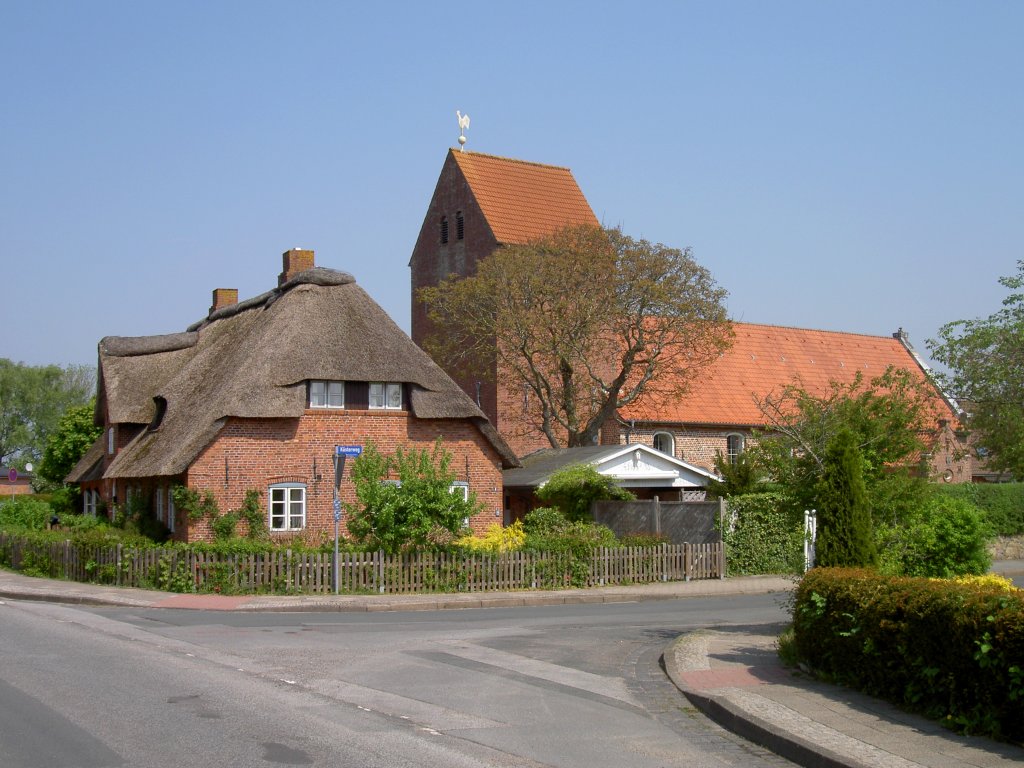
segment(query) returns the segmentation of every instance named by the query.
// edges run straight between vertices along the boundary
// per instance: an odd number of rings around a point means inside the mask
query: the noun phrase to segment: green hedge
[[[802,513],[787,495],[777,492],[765,492],[729,497],[725,524],[722,535],[726,550],[728,576],[772,574],[798,574],[804,572],[803,548],[804,538]]]
[[[794,611],[794,641],[798,655],[816,671],[838,682],[920,712],[964,732],[982,734],[1013,741],[1024,741],[1024,591],[1007,592],[995,586],[968,585],[944,580],[883,577],[872,571],[855,569],[814,569],[804,577],[796,592]]]
[[[980,508],[985,512],[987,522],[991,525],[997,535],[1006,536],[1024,535],[1024,483],[972,483],[942,486],[937,491],[951,496],[968,500]]]

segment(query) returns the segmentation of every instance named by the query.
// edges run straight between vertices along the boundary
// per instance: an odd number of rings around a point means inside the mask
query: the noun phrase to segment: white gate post
[[[805,510],[804,515],[804,571],[806,572],[815,566],[815,551],[817,522],[816,517],[816,510]]]

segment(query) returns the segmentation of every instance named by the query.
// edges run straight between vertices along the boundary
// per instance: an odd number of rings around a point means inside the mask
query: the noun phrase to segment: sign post
[[[346,458],[350,456],[357,457],[362,453],[362,446],[336,446],[333,458],[334,470],[333,510],[334,528],[334,547],[332,569],[332,586],[334,594],[339,594],[339,527],[341,519],[341,510],[340,489]]]

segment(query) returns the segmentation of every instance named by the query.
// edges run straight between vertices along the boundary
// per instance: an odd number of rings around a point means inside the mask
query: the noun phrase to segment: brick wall
[[[398,447],[430,448],[437,437],[442,435],[444,448],[452,455],[451,467],[458,481],[467,481],[486,511],[470,519],[472,529],[482,532],[489,524],[502,521],[502,491],[500,459],[471,421],[418,420],[407,412],[392,412],[309,409],[301,419],[229,419],[217,437],[192,464],[184,481],[190,488],[213,491],[222,512],[239,508],[248,489],[261,490],[264,509],[268,508],[267,489],[272,484],[295,481],[306,485],[306,529],[300,537],[316,542],[333,536],[333,454],[336,445],[365,445],[371,439],[381,453],[390,454]],[[213,536],[206,521],[191,524],[187,534],[179,530],[179,538],[187,536],[188,540],[209,540]],[[342,502],[357,501],[350,479],[352,458],[347,460],[341,488]],[[286,538],[297,534],[280,532],[272,535]]]
[[[660,432],[671,434],[674,440],[674,457],[713,472],[716,453],[727,454],[728,435],[740,434],[744,436],[744,447],[749,448],[757,442],[750,436],[749,430],[734,428],[702,428],[680,429],[669,426],[649,427],[645,425],[632,428],[627,432],[624,428],[619,434],[619,444],[638,443],[653,447],[655,434]]]

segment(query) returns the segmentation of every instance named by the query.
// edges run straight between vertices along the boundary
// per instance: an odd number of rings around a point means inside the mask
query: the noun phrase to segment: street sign
[[[341,516],[341,503],[340,499],[334,499],[333,505],[334,515],[334,523],[340,522]]]
[[[336,447],[336,455],[341,456],[347,456],[356,457],[362,454],[362,446],[356,445],[340,445]]]

